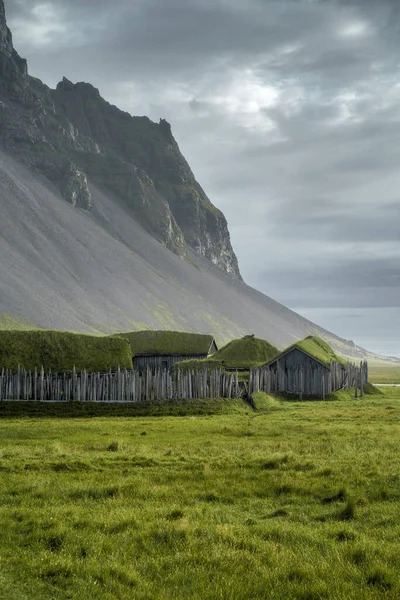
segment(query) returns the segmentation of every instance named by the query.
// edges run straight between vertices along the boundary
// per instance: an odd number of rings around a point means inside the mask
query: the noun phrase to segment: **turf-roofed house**
[[[153,372],[160,369],[170,370],[176,363],[187,360],[196,360],[205,359],[213,355],[218,349],[213,335],[160,330],[156,331],[146,330],[144,331],[117,334],[121,337],[124,337],[128,339],[131,345],[133,368],[141,372],[145,372],[148,368]]]
[[[269,371],[271,384],[270,392],[304,393],[306,395],[325,395],[344,386],[346,374],[346,361],[335,353],[331,347],[323,340],[314,336],[310,336],[291,345],[264,365],[262,369]]]
[[[279,354],[279,350],[267,341],[256,337],[251,334],[243,337],[244,338],[236,339],[231,341],[215,353],[212,359],[216,361],[222,361],[227,371],[247,371],[251,368],[256,367],[271,360]]]
[[[63,331],[40,330],[20,331],[10,331],[0,331],[0,368],[16,371],[19,367],[28,371],[43,368],[54,373],[61,373],[85,370],[89,372],[96,372],[132,368],[132,360],[129,343],[124,338],[120,339],[108,336],[93,336]]]

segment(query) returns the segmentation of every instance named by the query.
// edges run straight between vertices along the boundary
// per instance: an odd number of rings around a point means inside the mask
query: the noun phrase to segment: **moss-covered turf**
[[[208,359],[199,359],[185,360],[174,364],[172,368],[172,372],[179,370],[185,372],[190,370],[193,371],[200,371],[205,369],[209,370],[218,369],[224,369],[225,363],[221,360],[214,360],[212,356]]]
[[[158,330],[145,330],[134,332],[120,333],[113,337],[120,337],[128,339],[131,345],[132,353],[134,355],[207,355],[213,340],[213,335],[192,333],[178,331]]]
[[[4,331],[0,332],[0,367],[16,370],[20,366],[28,370],[43,367],[54,372],[70,372],[75,365],[77,370],[100,371],[118,368],[132,368],[131,350],[128,341],[122,338],[92,336],[60,331]]]
[[[331,360],[338,362],[343,365],[346,365],[346,360],[334,352],[334,351],[327,342],[316,336],[309,336],[299,341],[286,348],[283,352],[284,353],[293,348],[300,348],[326,365],[329,366]]]
[[[233,340],[215,353],[210,360],[224,361],[227,368],[251,368],[267,362],[271,360],[279,354],[279,350],[267,341],[253,336],[246,336],[242,338]]]
[[[0,418],[0,598],[7,600],[89,599],[153,600],[397,600],[400,596],[400,551],[399,538],[400,388],[383,389],[383,394],[354,400],[350,392],[325,402],[289,402],[258,394],[259,411],[252,411],[236,401],[216,415],[167,416],[79,418]]]

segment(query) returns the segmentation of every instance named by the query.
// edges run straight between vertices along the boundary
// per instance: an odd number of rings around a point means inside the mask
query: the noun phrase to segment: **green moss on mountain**
[[[13,330],[24,331],[28,330],[37,329],[37,326],[33,325],[21,320],[14,317],[8,314],[0,313],[0,330]]]

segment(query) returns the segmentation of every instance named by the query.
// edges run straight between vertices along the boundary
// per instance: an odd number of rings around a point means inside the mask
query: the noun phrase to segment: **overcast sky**
[[[168,119],[183,153],[209,197],[227,216],[233,243],[245,281],[321,325],[365,347],[384,354],[400,356],[400,43],[400,0],[104,0],[4,0],[17,51],[28,59],[30,73],[54,87],[63,75],[74,81],[87,81],[98,87],[104,98],[133,114]]]

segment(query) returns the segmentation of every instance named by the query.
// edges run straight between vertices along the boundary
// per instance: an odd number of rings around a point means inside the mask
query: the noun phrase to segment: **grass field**
[[[384,363],[375,362],[371,362],[369,365],[369,380],[374,383],[400,383],[400,365]]]
[[[345,392],[332,401],[287,402],[258,394],[256,400],[259,411],[253,411],[240,401],[195,402],[188,416],[117,416],[61,418],[54,416],[9,417],[3,412],[0,421],[0,598],[5,600],[80,599],[247,600],[251,599],[348,600],[396,599],[400,598],[400,525],[399,514],[400,486],[400,388],[385,388],[384,393],[355,400]]]

